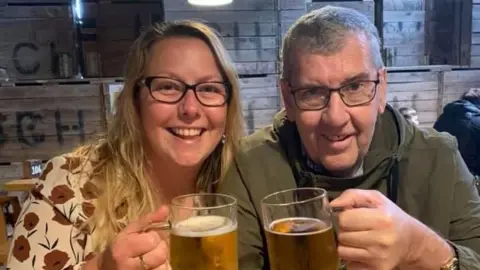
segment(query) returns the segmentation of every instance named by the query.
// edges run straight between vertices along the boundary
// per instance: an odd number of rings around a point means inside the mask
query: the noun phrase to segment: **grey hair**
[[[377,29],[373,23],[364,15],[354,9],[330,6],[326,6],[320,9],[314,10],[300,17],[289,29],[284,37],[281,52],[282,63],[281,72],[282,79],[289,79],[291,73],[293,54],[297,51],[326,55],[331,55],[340,51],[345,45],[345,41],[349,34],[354,33],[363,34],[369,42],[370,52],[373,65],[377,68],[383,67],[384,65],[381,53],[381,43]]]

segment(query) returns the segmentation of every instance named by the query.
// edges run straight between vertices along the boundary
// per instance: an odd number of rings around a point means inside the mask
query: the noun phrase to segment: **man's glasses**
[[[376,94],[377,86],[380,82],[378,78],[377,80],[359,80],[351,82],[339,88],[315,87],[292,89],[291,92],[294,98],[296,106],[301,110],[308,111],[320,110],[326,107],[330,100],[332,92],[339,92],[342,101],[349,107],[361,106],[369,103],[373,100]]]
[[[166,77],[156,76],[150,76],[141,81],[148,88],[152,98],[159,102],[169,104],[175,104],[183,98],[190,89],[194,92],[195,96],[201,105],[209,107],[217,107],[225,105],[229,99],[231,91],[231,87],[229,83],[221,82],[204,82],[193,85],[186,84],[186,83],[179,80]]]

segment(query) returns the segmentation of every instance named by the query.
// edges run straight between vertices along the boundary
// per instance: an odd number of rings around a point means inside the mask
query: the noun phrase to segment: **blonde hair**
[[[87,223],[92,232],[93,246],[95,251],[100,252],[111,242],[119,231],[128,223],[147,213],[154,211],[162,202],[161,194],[152,186],[146,176],[146,169],[150,164],[146,157],[144,146],[145,137],[140,128],[141,124],[137,108],[138,83],[143,78],[148,59],[149,51],[153,44],[168,37],[180,36],[198,38],[206,42],[213,52],[224,80],[231,84],[231,94],[227,107],[227,117],[224,142],[220,142],[203,164],[196,182],[198,192],[207,191],[214,192],[217,182],[224,176],[238,148],[240,139],[244,134],[242,112],[239,98],[239,79],[234,67],[216,32],[204,24],[195,21],[183,20],[156,24],[145,30],[137,40],[132,45],[126,66],[126,73],[124,86],[115,103],[116,112],[111,121],[111,125],[103,138],[97,141],[79,148],[73,154],[77,156],[86,157],[92,167],[88,172],[89,180],[97,187],[99,195],[96,201],[96,208],[94,213]]]

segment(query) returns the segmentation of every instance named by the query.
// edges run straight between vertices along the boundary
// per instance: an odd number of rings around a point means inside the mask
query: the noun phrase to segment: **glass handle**
[[[166,222],[153,223],[148,226],[144,229],[144,232],[147,232],[151,230],[164,230],[166,231],[171,229],[172,227],[172,225],[170,221],[164,221]]]

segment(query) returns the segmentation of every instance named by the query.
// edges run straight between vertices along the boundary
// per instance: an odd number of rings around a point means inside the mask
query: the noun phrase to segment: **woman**
[[[111,126],[103,139],[80,148],[69,154],[54,158],[47,164],[41,177],[42,183],[36,186],[24,204],[21,215],[16,224],[8,264],[9,269],[99,269],[164,269],[167,255],[166,244],[156,232],[142,232],[149,224],[165,220],[168,211],[165,206],[172,198],[182,194],[205,191],[214,192],[216,183],[226,171],[238,146],[238,141],[243,131],[243,122],[239,102],[239,87],[238,78],[219,39],[210,28],[198,22],[186,21],[164,23],[151,27],[135,41],[127,62],[127,71],[124,87],[116,102],[116,113],[113,117]]]

